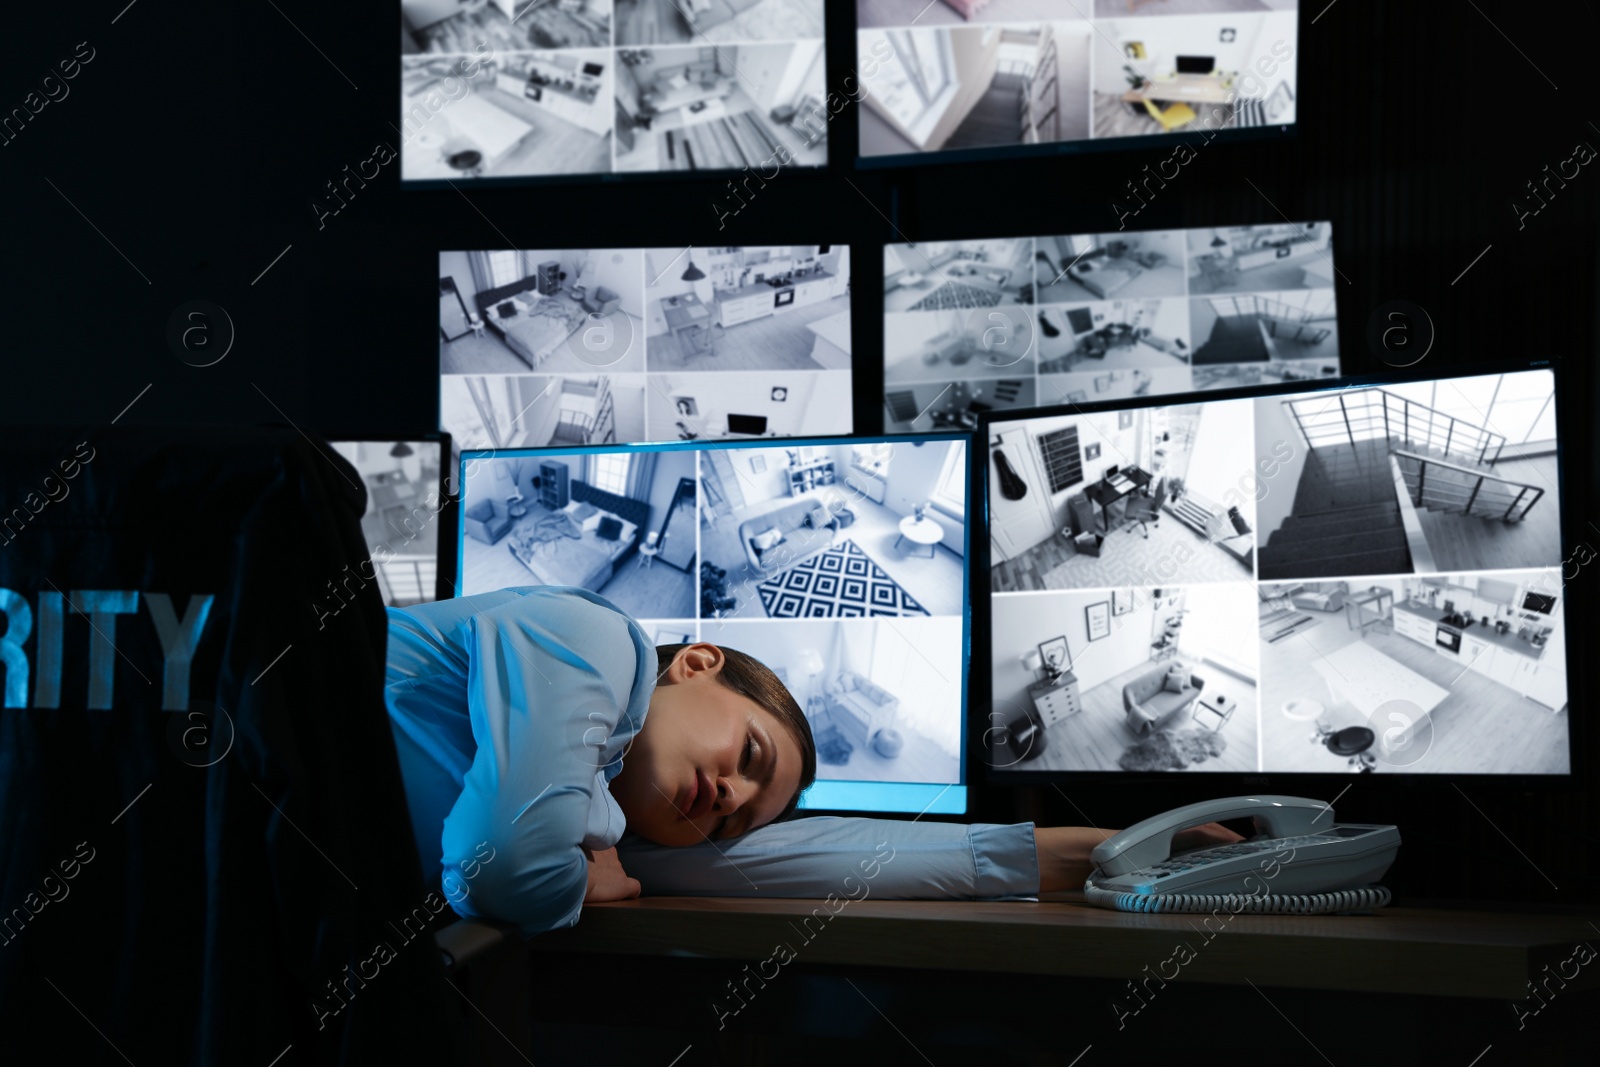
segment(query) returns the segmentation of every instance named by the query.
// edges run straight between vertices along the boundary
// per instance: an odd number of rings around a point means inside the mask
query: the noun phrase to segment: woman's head
[[[623,768],[611,784],[611,791],[627,818],[629,829],[662,845],[693,845],[709,838],[737,836],[792,813],[800,794],[816,777],[816,747],[804,714],[782,682],[762,663],[736,650],[707,643],[658,646],[658,681],[643,725],[624,758]]]

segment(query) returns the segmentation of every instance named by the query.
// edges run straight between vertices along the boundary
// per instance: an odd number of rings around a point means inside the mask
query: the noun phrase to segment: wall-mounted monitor
[[[1037,0],[856,0],[861,164],[895,165],[936,160],[954,161],[1170,145],[1176,169],[1215,142],[1284,135],[1295,126],[1300,13],[1298,0],[1090,0],[1069,4]]]
[[[1325,221],[1162,231],[1124,230],[1093,234],[891,244],[884,247],[885,430],[895,432],[974,427],[979,413],[1036,405],[1095,402],[1245,385],[1263,385],[1333,376],[1340,372],[1331,223]]]
[[[769,177],[777,167],[819,168],[827,164],[827,124],[839,106],[828,107],[824,57],[824,0],[563,0],[541,3],[522,0],[401,0],[401,112],[398,127],[401,181],[418,185],[656,173],[758,171]]]
[[[325,595],[342,603],[368,582],[377,585],[387,606],[402,607],[454,596],[454,515],[448,435],[436,434],[395,439],[333,440],[329,445],[355,469],[366,495],[366,508],[360,522],[370,558],[331,579]]]
[[[943,434],[894,439],[862,437],[765,442],[697,442],[619,447],[462,452],[459,587],[464,595],[534,583],[592,590],[637,620],[658,645],[710,640],[752,655],[777,672],[807,715],[818,750],[818,780],[802,798],[804,808],[842,811],[965,813],[967,806],[965,761],[969,600],[968,448],[966,435]]]
[[[806,246],[484,250],[441,252],[440,260],[441,425],[462,449],[553,447],[722,438],[755,434],[777,437],[847,434],[853,431],[849,245]]]
[[[986,535],[974,536],[990,594],[974,644],[974,676],[988,685],[988,766],[1017,781],[1053,775],[1187,772],[1224,775],[1385,773],[1538,777],[1570,774],[1568,622],[1572,612],[1563,584],[1561,467],[1553,369],[1526,363],[1503,369],[1427,377],[1406,373],[1188,397],[1052,407],[984,417]]]

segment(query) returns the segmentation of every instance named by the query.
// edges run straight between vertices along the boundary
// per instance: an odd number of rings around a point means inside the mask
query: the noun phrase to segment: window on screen
[[[608,454],[591,457],[591,476],[588,480],[594,487],[603,491],[625,496],[631,455]]]
[[[933,501],[957,517],[964,517],[966,489],[966,442],[957,442],[949,451],[934,490]]]
[[[907,129],[916,129],[931,119],[934,105],[950,86],[951,61],[947,36],[935,30],[892,30],[884,34],[888,41],[892,57],[884,62],[877,77],[873,79],[873,90],[888,111]]]
[[[524,275],[522,267],[522,256],[520,251],[492,251],[487,254],[492,286],[498,288],[519,281]]]

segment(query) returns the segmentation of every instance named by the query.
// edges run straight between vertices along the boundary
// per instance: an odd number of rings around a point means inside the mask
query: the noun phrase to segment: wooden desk
[[[694,1046],[685,1063],[792,1063],[799,1051],[843,1053],[840,1062],[1072,1063],[1090,1044],[1121,1051],[1186,1035],[1185,1064],[1238,1064],[1238,1047],[1223,1038],[1231,1024],[1244,1022],[1291,1062],[1366,1063],[1471,1062],[1493,1043],[1497,1062],[1588,1063],[1562,1050],[1582,1047],[1600,995],[1600,964],[1575,965],[1575,950],[1598,939],[1582,915],[1389,907],[1367,916],[1227,916],[1137,915],[1089,907],[1070,892],[1044,902],[834,901],[657,897],[585,907],[579,925],[530,939],[524,952],[498,952],[475,984],[477,993],[523,1004],[543,1033],[578,1024],[608,1027],[606,1041],[671,1044],[662,1063]],[[500,1018],[493,1030],[481,1025],[483,1063],[524,1063],[508,1045],[514,1019]],[[603,1013],[596,1005],[619,980],[642,992],[624,1013]],[[1528,982],[1553,976],[1544,1007],[1531,998]],[[1034,1059],[993,1058],[997,1048],[1032,1051]],[[456,928],[484,925],[462,922],[439,936],[464,946]],[[1193,954],[1180,968],[1171,961],[1180,943]],[[514,930],[501,943],[515,949]]]
[[[1227,102],[1232,93],[1232,89],[1224,88],[1222,74],[1201,75],[1182,75],[1172,78],[1149,81],[1143,89],[1124,91],[1123,100],[1132,103],[1138,103],[1143,101],[1223,104]]]
[[[1389,907],[1364,916],[1235,916],[1198,950],[1182,976],[1203,983],[1513,1000],[1528,996],[1527,982],[1546,964],[1568,959],[1577,943],[1597,939],[1582,917]],[[1046,975],[1125,979],[1169,955],[1178,940],[1204,941],[1196,931],[1205,915],[1136,915],[1087,906],[1078,893],[1062,893],[1045,902],[849,901],[807,943],[792,945],[809,963],[1025,975]],[[824,904],[820,901],[725,898],[654,897],[586,907],[579,926],[542,935],[527,943],[532,952],[580,952],[610,956],[761,960],[772,955],[774,944],[797,941],[796,926]],[[1600,989],[1600,967],[1582,967],[1566,989]]]

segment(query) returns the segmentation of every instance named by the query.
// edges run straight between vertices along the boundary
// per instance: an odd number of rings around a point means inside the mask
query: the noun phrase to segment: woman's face
[[[624,758],[623,768],[611,784],[611,791],[627,819],[629,829],[657,843],[671,846],[694,845],[710,838],[739,836],[778,817],[798,789],[801,770],[801,747],[784,723],[750,699],[722,685],[717,675],[724,661],[721,650],[710,644],[694,644],[680,651],[653,693],[644,724]]]

